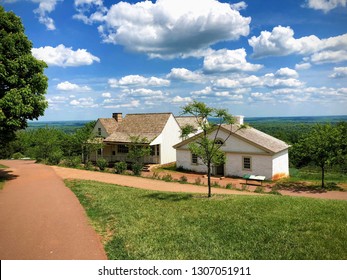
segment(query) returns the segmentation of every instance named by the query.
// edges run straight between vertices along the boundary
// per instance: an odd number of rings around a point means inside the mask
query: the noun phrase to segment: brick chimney
[[[113,113],[112,116],[118,123],[121,123],[122,121],[122,113]]]
[[[244,124],[244,116],[240,115],[234,116],[235,118],[235,124],[242,125]]]

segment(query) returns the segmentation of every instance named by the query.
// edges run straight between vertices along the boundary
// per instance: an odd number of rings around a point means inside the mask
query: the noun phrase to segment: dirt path
[[[0,191],[0,259],[11,259],[20,260],[24,259],[41,260],[51,259],[60,260],[85,259],[107,259],[99,238],[92,227],[88,223],[84,210],[75,196],[64,184],[62,180],[51,167],[35,163],[31,161],[3,160],[0,163],[11,168],[1,171],[10,179],[5,184],[4,189]]]
[[[202,193],[207,194],[207,186],[199,186],[191,184],[183,184],[158,180],[121,175],[74,169],[54,166],[52,167],[58,175],[64,179],[77,179],[92,180],[109,183],[138,188],[145,189],[169,192],[179,192]],[[347,192],[334,191],[324,192],[315,192],[301,191],[301,192],[286,190],[278,191],[283,195],[328,199],[347,200]],[[252,192],[247,192],[222,188],[212,188],[212,194],[226,194],[249,195],[259,195],[258,193],[254,193],[255,186],[248,187]],[[207,178],[202,178],[201,175],[175,172],[171,173],[167,172],[171,174],[174,179],[178,179],[183,175],[187,176],[188,182],[194,182],[199,176],[202,183],[206,183]],[[229,183],[241,189],[241,183],[245,183],[243,179],[224,178],[222,181],[217,178],[213,178],[213,180],[222,186],[224,186]]]
[[[160,191],[169,192],[179,192],[198,193],[202,193],[207,194],[207,186],[200,186],[189,184],[183,184],[175,182],[165,182],[165,181],[139,177],[122,175],[106,173],[91,171],[67,168],[55,166],[52,167],[58,175],[64,179],[72,179],[93,180],[102,182],[115,184],[123,186],[133,187],[143,189]],[[258,195],[260,194],[249,192],[243,192],[221,188],[213,188],[213,194],[230,194],[253,195]]]

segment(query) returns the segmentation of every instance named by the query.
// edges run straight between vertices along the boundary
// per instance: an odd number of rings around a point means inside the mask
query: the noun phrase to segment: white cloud
[[[71,83],[67,81],[60,83],[57,85],[57,89],[63,91],[90,91],[91,89],[90,87],[86,86],[80,86],[76,84]]]
[[[317,10],[321,10],[325,12],[326,13],[333,9],[334,9],[340,6],[342,7],[346,7],[347,0],[307,0],[306,7],[311,8]]]
[[[310,68],[311,68],[311,64],[309,63],[304,63],[306,62],[300,64],[296,64],[295,66],[295,69],[299,71],[302,70],[306,70]]]
[[[102,92],[102,97],[105,98],[111,98],[111,93],[107,92],[103,93]]]
[[[311,56],[311,60],[312,62],[317,64],[328,63],[335,63],[347,61],[347,51],[345,50],[341,50],[337,51],[324,51],[316,53]]]
[[[136,52],[146,53],[152,57],[164,57],[183,56],[201,49],[205,49],[214,44],[221,41],[236,40],[241,36],[247,36],[249,32],[250,17],[244,17],[228,3],[221,3],[215,0],[187,0],[183,1],[171,0],[158,0],[154,3],[147,1],[134,3],[120,2],[113,5],[107,12],[104,18],[105,22],[98,29],[105,42],[122,45],[127,49]],[[244,7],[245,5],[238,4],[238,8]]]
[[[38,48],[33,48],[32,53],[37,59],[45,61],[48,65],[52,66],[67,67],[73,67],[85,65],[90,65],[96,62],[100,62],[100,59],[88,52],[84,49],[79,49],[75,51],[71,48],[65,47],[62,43],[56,47],[47,46]]]
[[[242,48],[243,49],[232,50],[222,49],[214,52],[206,56],[205,56],[203,64],[204,71],[209,72],[219,72],[252,71],[256,71],[262,68],[263,66],[259,64],[252,64],[246,61],[246,51]]]
[[[70,102],[70,105],[77,107],[86,108],[90,108],[99,107],[97,106],[99,105],[94,103],[94,99],[90,97],[86,97],[88,98],[83,98],[75,99]]]
[[[48,30],[55,30],[56,28],[54,22],[55,21],[46,14],[48,14],[55,10],[55,9],[57,2],[62,1],[60,0],[30,0],[35,3],[39,3],[39,7],[38,8],[34,10],[34,13],[38,15],[39,21],[41,23],[45,25]]]
[[[105,15],[107,11],[107,8],[103,6],[103,1],[101,0],[75,0],[74,3],[76,9],[78,13],[73,16],[74,19],[77,19],[82,21],[86,24],[91,24],[94,22],[101,22],[105,20]],[[90,11],[92,7],[96,7],[96,12],[89,14],[91,15],[86,15],[91,12]]]
[[[172,100],[173,103],[187,103],[192,101],[192,98],[188,97],[175,96]]]
[[[197,91],[195,91],[191,92],[192,95],[208,95],[212,93],[213,91],[211,87],[207,87],[201,90]]]
[[[146,96],[144,97],[152,96],[159,97],[163,95],[163,92],[159,90],[155,91],[150,89],[140,88],[138,89],[128,89],[124,91],[124,92],[133,96]]]
[[[289,27],[278,26],[273,28],[272,32],[264,31],[257,37],[254,36],[248,40],[249,44],[253,47],[253,56],[259,58],[269,56],[283,56],[291,54],[312,55],[309,59],[314,63],[334,63],[346,60],[347,34],[342,35],[325,39],[320,39],[314,35],[302,37],[298,39],[294,39],[294,31]]]
[[[193,72],[187,69],[183,68],[172,68],[170,73],[167,76],[167,78],[174,80],[181,80],[191,82],[200,82],[203,80],[203,76],[199,73]]]
[[[236,4],[231,4],[231,7],[235,10],[239,10],[237,11],[243,10],[247,8],[247,4],[243,1],[242,2],[234,3]]]
[[[347,76],[347,67],[335,67],[334,69],[334,73],[329,76],[331,78],[346,78]]]
[[[102,106],[105,108],[134,108],[139,107],[140,103],[140,101],[138,100],[133,100],[128,103],[120,104],[110,105]]]
[[[139,75],[127,75],[129,76],[125,76],[118,80],[116,79],[110,79],[108,80],[109,86],[113,88],[120,87],[127,87],[146,86],[151,86],[155,87],[168,86],[170,85],[170,81],[168,80],[155,77],[146,78],[146,77]]]
[[[299,76],[297,72],[293,69],[291,69],[287,67],[283,68],[282,68],[278,70],[275,74],[276,76],[280,77],[297,78]]]

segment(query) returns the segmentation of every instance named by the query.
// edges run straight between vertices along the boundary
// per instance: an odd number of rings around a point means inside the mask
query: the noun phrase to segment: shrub
[[[201,178],[199,177],[195,179],[195,184],[197,185],[201,185]]]
[[[53,152],[48,156],[48,158],[47,163],[53,165],[58,165],[63,157],[63,152],[61,150],[57,150]]]
[[[226,185],[226,189],[233,189],[233,185],[230,183],[229,183]]]
[[[108,161],[106,159],[102,158],[98,158],[96,162],[97,165],[101,171],[104,171],[105,169],[108,165]]]
[[[20,159],[24,157],[24,155],[22,153],[18,152],[17,152],[13,154],[12,157],[14,159]]]
[[[76,157],[70,157],[65,159],[63,164],[68,167],[73,168],[79,167],[81,163],[81,158],[78,156],[74,156]]]
[[[187,183],[188,180],[186,176],[185,177],[184,175],[180,177],[179,182],[182,183]]]
[[[157,172],[153,172],[152,178],[157,179],[161,179],[160,174]]]
[[[133,163],[131,166],[133,173],[136,176],[140,176],[142,171],[143,166],[142,164],[137,162],[138,163]]]
[[[172,175],[170,174],[166,174],[162,177],[162,181],[163,180],[167,182],[172,182],[173,180]]]
[[[94,166],[92,162],[91,161],[87,161],[84,165],[84,169],[88,170],[92,170]]]
[[[219,183],[215,181],[214,181],[212,185],[212,187],[220,188],[221,187]]]
[[[116,162],[114,166],[115,168],[115,173],[120,174],[124,174],[124,173],[127,169],[127,163],[125,162],[117,162],[117,164]]]

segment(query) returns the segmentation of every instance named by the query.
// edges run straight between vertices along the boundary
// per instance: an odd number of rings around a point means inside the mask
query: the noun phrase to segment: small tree
[[[208,197],[211,197],[211,171],[212,165],[218,166],[225,163],[225,154],[220,150],[221,146],[216,140],[220,138],[220,130],[222,124],[230,125],[230,129],[228,134],[223,141],[223,142],[227,141],[231,134],[231,126],[234,122],[234,118],[224,109],[220,109],[209,107],[204,102],[193,101],[182,108],[182,115],[190,114],[194,116],[198,125],[202,130],[197,140],[189,144],[189,150],[199,158],[200,158],[207,167],[208,185]],[[181,138],[185,139],[189,134],[195,132],[192,126],[187,126],[182,129]],[[214,118],[215,122],[211,123],[206,120],[209,118]],[[215,136],[211,136],[213,131]]]
[[[145,157],[150,155],[151,151],[150,147],[148,145],[149,140],[145,137],[141,138],[140,136],[130,136],[131,144],[128,145],[129,152],[128,153],[128,157],[132,162],[132,168],[135,175],[140,175],[143,167]]]
[[[299,165],[306,165],[312,162],[317,165],[321,168],[321,183],[323,189],[324,187],[325,173],[326,167],[338,162],[341,160],[341,156],[346,152],[346,136],[341,135],[341,128],[337,126],[333,126],[329,124],[323,125],[317,124],[311,132],[311,133],[302,139],[296,144],[292,148],[293,156],[299,159]]]

